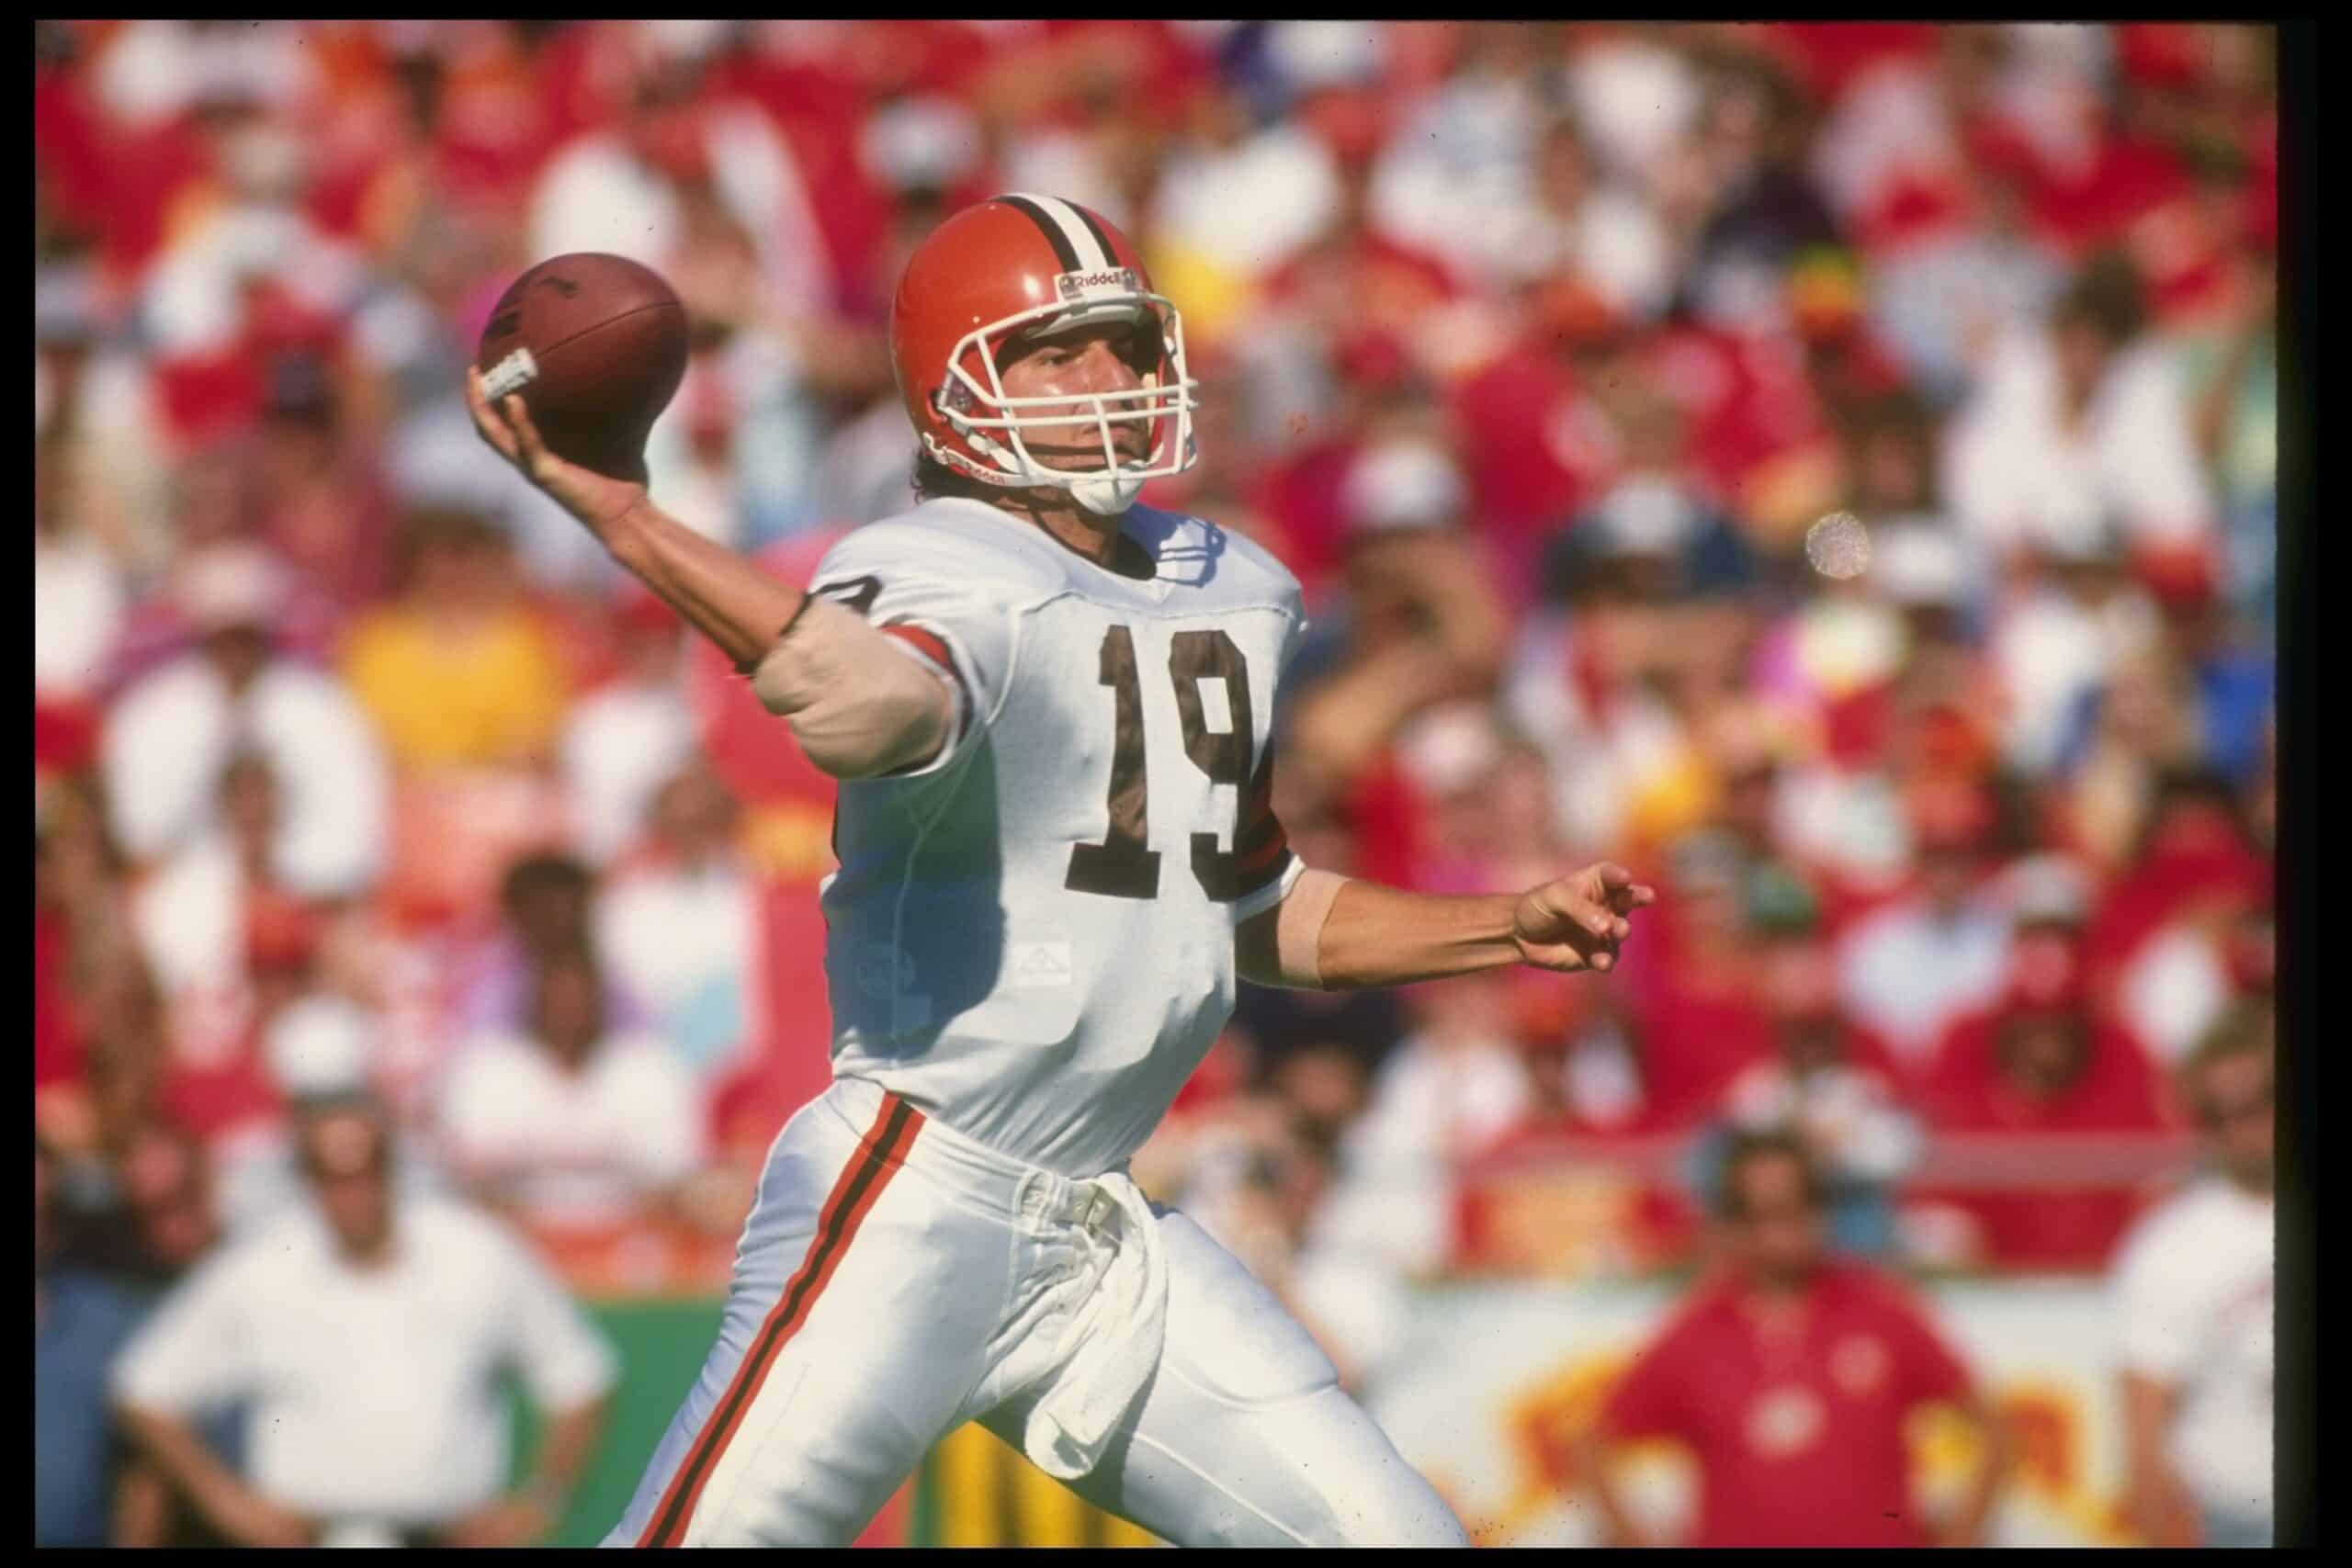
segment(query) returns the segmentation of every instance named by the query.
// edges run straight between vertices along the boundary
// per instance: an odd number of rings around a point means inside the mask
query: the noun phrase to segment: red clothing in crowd
[[[2157,1076],[2136,1041],[2114,1026],[2094,1025],[2089,1060],[2074,1084],[2055,1098],[2036,1101],[2020,1093],[1997,1068],[1993,1019],[1980,1016],[1955,1026],[1939,1053],[1925,1096],[1929,1123],[1937,1132],[2016,1134],[2153,1133],[2165,1130],[2165,1119]],[[2138,1210],[2137,1193],[2117,1187],[2067,1190],[1917,1191],[1917,1200],[1969,1213],[1981,1228],[1985,1258],[2007,1268],[2078,1269],[2102,1266]]]
[[[1798,1322],[1787,1329],[1770,1328],[1752,1312],[1743,1283],[1728,1275],[1705,1285],[1640,1352],[1601,1414],[1601,1428],[1614,1438],[1674,1438],[1695,1450],[1701,1475],[1697,1526],[1689,1544],[1700,1547],[1925,1547],[1930,1539],[1910,1492],[1910,1465],[1904,1437],[1906,1419],[1922,1404],[1958,1399],[1973,1386],[1969,1370],[1913,1298],[1892,1277],[1860,1263],[1826,1265],[1814,1281]]]
[[[2170,841],[2159,843],[2143,863],[2119,880],[2109,892],[2088,931],[2084,958],[2095,987],[2103,986],[2127,966],[2142,943],[2197,903],[2222,903],[2233,908],[2266,906],[2272,897],[2270,865],[2239,840],[2218,830],[2210,836],[2183,831]]]
[[[786,1120],[831,1083],[831,1012],[824,968],[825,930],[817,885],[834,867],[827,839],[837,786],[804,756],[788,728],[767,712],[715,646],[697,638],[690,657],[689,682],[703,742],[714,769],[745,806],[751,860],[761,874],[757,958],[749,981],[757,1042],[744,1067],[713,1090],[712,1133],[722,1145],[763,1147]],[[786,581],[806,584],[841,532],[828,530],[780,543],[761,554],[760,563]]]
[[[48,909],[37,908],[34,925],[33,1051],[36,1090],[52,1084],[76,1081],[82,1074],[84,1050],[63,977],[70,952],[64,919]]]
[[[1453,391],[1452,412],[1480,527],[1502,538],[1531,536],[1565,524],[1600,496],[1617,460],[1616,438],[1605,416],[1584,397],[1572,371],[1554,355],[1532,344],[1503,356],[1464,379]]]

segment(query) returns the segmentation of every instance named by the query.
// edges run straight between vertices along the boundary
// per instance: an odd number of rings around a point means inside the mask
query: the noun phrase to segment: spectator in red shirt
[[[1584,1439],[1584,1462],[1612,1534],[1627,1544],[1660,1544],[1629,1511],[1605,1464],[1611,1443],[1669,1437],[1696,1450],[1701,1479],[1697,1525],[1689,1544],[1702,1547],[1883,1547],[1978,1544],[2003,1470],[2000,1429],[1964,1364],[1923,1311],[1892,1277],[1863,1264],[1833,1259],[1823,1247],[1822,1188],[1801,1143],[1784,1134],[1747,1134],[1728,1150],[1719,1198],[1729,1246],[1728,1267],[1706,1281],[1643,1349]],[[1983,1455],[1956,1512],[1931,1524],[1912,1498],[1905,1427],[1914,1410],[1929,1403],[1957,1405],[1977,1428]]]
[[[2138,1043],[2121,1030],[2092,1017],[2075,957],[2061,939],[2038,938],[2017,953],[2012,981],[2003,1003],[1989,1014],[1957,1025],[1941,1050],[1928,1099],[1928,1121],[1938,1133],[2021,1134],[2155,1133],[2165,1126],[2156,1077]],[[1957,1210],[1973,1220],[1978,1260],[2019,1269],[2077,1269],[2099,1267],[2136,1213],[2135,1194],[2124,1186],[2043,1187],[2022,1190],[1920,1192],[1920,1201]]]

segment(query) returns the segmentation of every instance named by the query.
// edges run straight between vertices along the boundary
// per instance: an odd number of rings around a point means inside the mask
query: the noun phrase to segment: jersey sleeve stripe
[[[960,744],[972,728],[975,707],[969,688],[944,639],[931,629],[908,622],[896,622],[881,627],[882,632],[914,652],[950,682],[957,694],[956,726],[947,744],[950,750]],[[918,763],[894,771],[892,776],[916,771],[923,764]]]
[[[1236,901],[1246,900],[1281,880],[1287,873],[1294,860],[1284,840],[1277,843],[1261,874],[1254,867],[1242,867],[1238,874],[1242,879],[1234,896]]]

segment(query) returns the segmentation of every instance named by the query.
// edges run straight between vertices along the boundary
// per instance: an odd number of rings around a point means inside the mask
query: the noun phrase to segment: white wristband
[[[1302,871],[1289,896],[1279,906],[1276,923],[1276,958],[1280,985],[1295,988],[1322,989],[1319,959],[1319,937],[1338,895],[1350,879],[1312,868]]]

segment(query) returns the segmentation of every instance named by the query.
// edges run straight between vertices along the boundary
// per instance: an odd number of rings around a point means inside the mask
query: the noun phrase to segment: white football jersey
[[[1123,516],[1117,571],[1081,557],[1033,525],[976,500],[940,499],[857,530],[827,553],[810,585],[905,641],[952,674],[963,705],[954,741],[921,770],[841,784],[834,840],[840,868],[823,886],[836,1073],[871,1078],[973,1139],[1068,1176],[1089,1177],[1124,1162],[1154,1128],[1230,1014],[1236,924],[1283,897],[1300,872],[1272,809],[1269,735],[1278,678],[1306,626],[1297,581],[1259,545],[1204,521],[1135,506]]]

